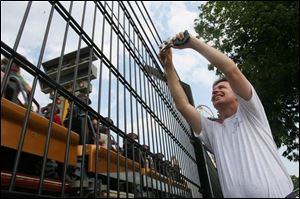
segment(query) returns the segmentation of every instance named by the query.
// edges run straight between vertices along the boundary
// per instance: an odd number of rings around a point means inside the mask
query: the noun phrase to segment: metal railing
[[[9,59],[1,85],[1,106],[4,99],[10,71],[13,64],[17,64],[30,75],[32,88],[28,98],[24,119],[17,124],[8,125],[19,125],[18,142],[12,148],[1,143],[1,149],[6,155],[14,153],[11,167],[4,168],[7,174],[1,173],[1,178],[7,175],[7,183],[2,184],[2,194],[32,194],[42,196],[71,197],[122,197],[200,197],[205,187],[207,172],[201,165],[201,148],[196,149],[200,154],[196,155],[191,128],[176,109],[167,85],[163,77],[162,67],[157,56],[158,46],[161,40],[145,7],[142,2],[108,2],[104,1],[90,2],[51,2],[46,3],[30,2],[19,11],[25,13],[20,19],[22,24],[18,26],[18,31],[10,32],[9,28],[1,31],[1,54]],[[35,113],[30,110],[33,98],[45,100],[40,105],[51,103],[47,128],[43,129],[43,155],[36,155],[34,148],[26,151],[27,140],[36,138],[30,137],[31,119]],[[58,98],[64,102],[59,116],[62,120],[61,131],[65,132],[64,143],[59,151],[64,157],[63,161],[49,158],[56,135],[55,110]],[[23,157],[28,156],[35,163],[37,158],[41,169],[35,171],[22,169]],[[25,43],[24,40],[42,37],[39,50]],[[20,184],[20,178],[23,175],[31,179],[33,190]],[[77,149],[77,164],[68,164],[73,146]],[[1,3],[1,9],[15,8],[12,2]],[[55,52],[57,57],[52,56],[51,43],[56,43],[55,47],[60,49]],[[35,32],[32,23],[41,23],[40,32]],[[17,34],[13,44],[10,39],[5,37],[6,34]],[[98,141],[105,132],[107,137],[105,145]],[[1,123],[9,113],[1,111]],[[41,92],[38,82],[50,91]],[[7,17],[2,17],[1,23],[8,19],[9,13],[4,11]],[[25,47],[32,54],[20,53]],[[51,188],[51,178],[53,183],[58,183],[57,188]],[[78,135],[75,147],[72,140],[75,135]],[[51,168],[56,174],[55,178],[50,175]],[[39,21],[39,14],[48,20]],[[1,135],[9,132],[1,128]],[[24,35],[26,31],[30,31],[30,37]],[[58,41],[59,33],[62,39]],[[44,117],[41,113],[37,117]],[[52,71],[55,75],[49,76]]]

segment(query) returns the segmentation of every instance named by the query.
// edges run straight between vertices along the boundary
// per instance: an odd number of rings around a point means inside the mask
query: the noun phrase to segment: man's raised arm
[[[177,77],[174,66],[172,60],[172,53],[171,49],[168,49],[162,53],[160,53],[160,58],[163,64],[164,64],[164,68],[166,75],[167,80],[170,91],[175,103],[176,107],[183,116],[191,126],[194,132],[200,134],[201,130],[200,116],[196,109],[190,104],[186,95]]]
[[[252,95],[251,90],[251,85],[249,82],[236,65],[231,59],[218,50],[208,45],[204,42],[190,35],[190,38],[186,44],[181,46],[174,46],[172,47],[178,49],[189,48],[193,49],[198,52],[202,55],[212,64],[217,67],[220,71],[224,73],[224,74],[228,80],[234,92],[244,99],[249,100],[250,99]],[[182,32],[178,34],[177,33],[176,38],[180,39],[184,39],[184,34]]]

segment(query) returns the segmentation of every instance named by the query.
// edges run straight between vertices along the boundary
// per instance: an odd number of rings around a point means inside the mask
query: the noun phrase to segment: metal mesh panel
[[[1,85],[1,126],[12,127],[17,129],[9,139],[2,137],[12,133],[1,127],[1,150],[5,157],[9,157],[6,165],[2,165],[1,179],[2,183],[2,193],[29,194],[44,196],[73,197],[200,197],[200,180],[195,149],[191,141],[193,137],[190,127],[175,108],[174,103],[163,75],[162,68],[157,56],[157,51],[160,40],[159,35],[151,29],[152,22],[142,2],[55,2],[1,3],[1,25],[1,54],[9,59],[3,68],[3,77]],[[26,76],[32,89],[23,103],[12,103],[4,101],[7,97],[7,91],[10,87],[11,69],[16,64],[22,68],[21,73]],[[16,16],[16,28],[12,28],[7,25],[10,15],[3,7],[8,10],[18,5],[19,15]],[[9,110],[19,110],[19,121],[9,122],[18,115]],[[9,143],[10,139],[16,139],[14,143]],[[40,143],[33,147],[30,143]],[[38,106],[33,105],[36,100]]]

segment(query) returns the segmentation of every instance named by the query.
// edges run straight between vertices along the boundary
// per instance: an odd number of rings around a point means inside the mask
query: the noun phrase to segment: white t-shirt
[[[218,174],[224,197],[259,197],[263,198],[270,197],[286,197],[293,189],[293,185],[291,179],[278,154],[276,145],[273,139],[272,135],[264,109],[253,87],[252,88],[252,97],[248,102],[237,95],[239,105],[236,113],[230,117],[225,119],[223,123],[214,122],[202,116],[201,117],[202,132],[198,135],[207,147],[214,153],[216,161]]]

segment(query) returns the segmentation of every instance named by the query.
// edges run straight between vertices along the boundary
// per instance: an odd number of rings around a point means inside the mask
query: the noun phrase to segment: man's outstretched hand
[[[173,62],[172,64],[172,52],[171,48],[169,48],[163,51],[160,51],[159,56],[159,58],[162,63],[164,67],[168,67],[172,66]]]
[[[187,30],[184,32],[179,32],[174,38],[173,36],[172,43],[173,43],[172,47],[176,49],[180,49],[191,48],[192,41],[194,38],[193,34],[192,36]]]

